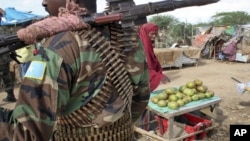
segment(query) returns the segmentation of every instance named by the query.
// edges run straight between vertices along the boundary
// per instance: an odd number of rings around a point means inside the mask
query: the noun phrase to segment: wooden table
[[[184,135],[177,138],[175,138],[173,137],[174,133],[173,129],[174,123],[174,117],[187,113],[203,109],[211,106],[215,107],[218,106],[221,101],[221,98],[214,96],[214,97],[191,102],[180,108],[176,110],[172,110],[166,107],[162,108],[155,108],[156,104],[155,106],[151,103],[148,104],[147,108],[149,111],[154,113],[167,119],[168,121],[168,138],[164,138],[154,135],[153,134],[153,138],[157,138],[158,140],[167,141],[176,141],[187,138],[200,133],[204,131],[198,131],[191,134]],[[144,134],[147,133],[141,129],[136,128],[136,131]],[[216,127],[217,126],[212,126],[208,128],[205,130],[210,130]],[[151,97],[155,95],[153,94],[151,94]],[[150,136],[152,136],[152,134],[147,135]],[[160,92],[159,90],[158,94]]]

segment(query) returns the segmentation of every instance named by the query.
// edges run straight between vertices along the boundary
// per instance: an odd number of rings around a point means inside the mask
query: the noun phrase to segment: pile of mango
[[[164,90],[160,93],[152,97],[151,98],[151,102],[155,104],[160,107],[167,107],[174,110],[179,108],[190,102],[199,100],[201,99],[210,98],[214,96],[214,92],[213,91],[208,89],[208,87],[204,85],[202,80],[198,79],[194,79],[196,80],[186,82],[186,84],[182,85],[178,88],[174,87],[169,87]]]

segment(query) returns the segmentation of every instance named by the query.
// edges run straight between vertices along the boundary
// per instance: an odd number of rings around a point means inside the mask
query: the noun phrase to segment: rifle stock
[[[125,28],[143,24],[147,22],[146,16],[174,10],[180,8],[194,6],[200,6],[218,2],[220,0],[167,0],[156,2],[151,2],[146,4],[136,5],[135,4],[133,0],[106,0],[108,1],[111,8],[108,12],[107,12],[88,14],[82,17],[83,21],[91,25],[102,25],[114,22],[121,22],[121,26]],[[27,45],[16,36],[18,35],[9,35],[11,36],[7,36],[0,38],[0,55],[14,51]]]

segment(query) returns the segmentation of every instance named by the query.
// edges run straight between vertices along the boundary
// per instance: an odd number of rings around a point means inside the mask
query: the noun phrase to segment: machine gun
[[[1,38],[0,36],[0,55],[7,53],[11,53],[12,51],[13,53],[14,55],[15,53],[14,54],[13,50],[14,51],[23,47],[27,46],[27,44],[26,44],[17,37],[17,35],[8,35],[4,36],[4,34]]]
[[[194,6],[200,6],[218,2],[220,0],[166,0],[158,2],[151,2],[146,4],[136,5],[135,4],[133,0],[106,0],[109,4],[109,8],[107,11],[100,13],[94,13],[86,14],[86,15],[82,17],[83,21],[91,25],[102,25],[114,22],[120,22],[123,28],[127,28],[132,27],[146,23],[147,21],[146,17],[150,15],[156,14],[169,11],[172,11],[179,8]],[[18,35],[9,35],[11,36],[7,36],[0,38],[0,55],[3,54],[7,53],[12,52],[27,45],[16,36]]]

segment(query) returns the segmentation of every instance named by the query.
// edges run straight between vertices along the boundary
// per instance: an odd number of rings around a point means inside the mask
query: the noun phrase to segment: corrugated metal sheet
[[[207,42],[208,41],[212,39],[212,38],[216,36],[212,34],[203,34],[205,35],[199,34],[201,35],[197,35],[192,42],[192,46],[194,47],[203,48]]]

